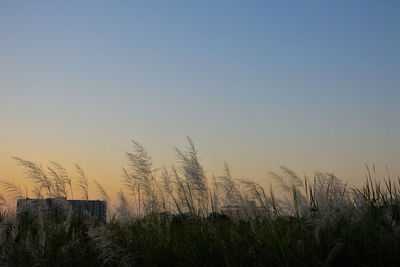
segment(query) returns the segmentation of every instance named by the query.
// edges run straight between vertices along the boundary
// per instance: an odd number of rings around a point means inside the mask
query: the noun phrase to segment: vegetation
[[[289,169],[281,167],[282,173],[271,173],[271,177],[279,184],[281,193],[276,198],[273,189],[266,190],[255,182],[235,177],[226,163],[221,177],[207,177],[199,160],[193,142],[189,138],[186,150],[176,150],[180,166],[154,168],[150,156],[142,145],[133,141],[134,152],[126,152],[129,166],[123,169],[122,188],[118,195],[118,201],[109,206],[109,220],[105,223],[77,218],[73,213],[59,218],[38,214],[35,219],[17,218],[12,204],[15,199],[27,197],[29,192],[8,181],[1,181],[3,193],[0,197],[0,266],[226,266],[397,266],[400,260],[400,176],[395,182],[389,175],[381,180],[375,177],[375,169],[367,170],[366,184],[361,188],[350,188],[334,175],[330,173],[315,173],[313,179],[301,179]],[[89,180],[80,166],[76,165],[77,178],[73,178],[60,164],[52,161],[47,169],[25,159],[15,158],[27,171],[27,178],[32,179],[35,185],[30,195],[38,198],[73,197],[73,188],[77,188],[82,199],[89,199]],[[94,181],[97,190],[104,200],[110,201],[110,197],[100,184]],[[220,212],[223,207],[237,208],[241,211],[228,216]]]

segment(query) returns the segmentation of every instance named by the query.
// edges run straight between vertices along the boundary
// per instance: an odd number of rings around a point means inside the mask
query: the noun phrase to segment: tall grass
[[[58,163],[53,162],[47,167],[19,158],[14,158],[26,171],[28,179],[34,181],[34,188],[29,192],[8,181],[1,181],[0,209],[0,265],[9,266],[134,266],[300,266],[397,266],[400,258],[400,178],[394,179],[388,174],[382,179],[376,176],[375,167],[367,167],[366,184],[359,188],[350,187],[332,173],[316,172],[313,177],[301,177],[286,167],[281,167],[280,172],[270,173],[271,180],[280,187],[264,188],[253,181],[235,176],[226,162],[222,168],[223,174],[207,178],[192,140],[188,139],[188,145],[184,150],[176,149],[177,166],[155,168],[150,155],[142,145],[133,141],[133,151],[126,152],[127,166],[122,169],[121,188],[115,201],[100,183],[87,177],[79,165],[74,166],[78,177],[71,178],[68,171]],[[62,218],[47,218],[43,216],[16,219],[11,203],[16,199],[29,196],[42,198],[53,197],[73,198],[74,194],[84,199],[89,199],[89,185],[93,183],[100,198],[111,202],[108,221],[104,223],[81,219],[70,213]],[[230,217],[220,213],[226,208],[241,211]]]

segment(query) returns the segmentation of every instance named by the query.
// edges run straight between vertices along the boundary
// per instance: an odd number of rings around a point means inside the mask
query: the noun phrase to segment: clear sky
[[[185,135],[191,136],[199,151],[202,162],[209,174],[220,175],[225,160],[231,165],[233,173],[267,184],[269,171],[276,171],[281,164],[299,173],[311,175],[313,171],[332,171],[354,185],[363,182],[364,163],[374,163],[383,174],[386,164],[393,175],[400,174],[400,1],[357,1],[58,1],[0,1],[0,179],[23,181],[23,172],[10,157],[17,156],[45,164],[50,160],[56,160],[68,167],[78,162],[91,178],[95,178],[112,190],[118,190],[121,177],[121,167],[126,165],[124,151],[131,149],[130,139],[143,143],[153,156],[156,165],[175,163],[174,147],[185,147]]]

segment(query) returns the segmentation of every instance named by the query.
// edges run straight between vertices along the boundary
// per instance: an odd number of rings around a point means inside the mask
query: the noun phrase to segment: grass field
[[[188,148],[183,151],[177,149],[179,167],[153,169],[151,158],[143,146],[135,142],[133,152],[126,153],[130,164],[124,171],[121,190],[117,201],[112,201],[104,188],[97,182],[93,181],[101,197],[110,203],[107,223],[101,223],[94,220],[77,218],[72,212],[60,217],[38,214],[33,218],[17,218],[13,200],[28,197],[20,187],[2,179],[0,227],[0,266],[11,266],[238,266],[397,266],[400,261],[400,178],[376,177],[374,169],[367,169],[366,184],[360,188],[350,188],[331,173],[315,173],[315,177],[301,179],[292,171],[282,166],[281,173],[271,173],[271,177],[279,184],[283,193],[276,197],[272,188],[266,189],[252,181],[236,178],[225,163],[224,175],[217,177],[206,177],[192,142],[188,138]],[[25,159],[15,158],[27,171],[28,177],[36,183],[29,196],[37,198],[78,197],[89,200],[89,181],[81,167],[77,166],[75,178],[55,161],[46,169]],[[221,208],[229,206],[240,207],[241,212],[232,217],[221,214]]]

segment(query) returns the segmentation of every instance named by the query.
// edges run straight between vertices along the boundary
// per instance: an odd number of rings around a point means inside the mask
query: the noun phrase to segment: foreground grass
[[[0,195],[0,244],[0,266],[218,266],[398,266],[400,262],[400,177],[394,183],[389,175],[383,179],[375,178],[375,171],[367,169],[366,184],[360,188],[350,188],[333,174],[315,173],[314,179],[301,179],[289,169],[281,167],[283,174],[270,173],[283,190],[277,199],[272,189],[268,192],[258,184],[246,179],[234,177],[226,163],[223,175],[209,179],[199,161],[193,143],[188,138],[188,148],[183,152],[177,149],[179,167],[154,169],[150,156],[141,144],[134,142],[134,151],[127,154],[129,167],[123,170],[122,188],[118,195],[118,202],[108,206],[110,216],[105,223],[79,218],[69,211],[54,216],[27,210],[31,216],[17,217],[8,199]],[[89,180],[80,166],[76,165],[77,179],[73,179],[65,168],[53,161],[47,169],[35,163],[19,158],[14,159],[27,170],[27,178],[34,180],[35,186],[30,194],[37,198],[74,198],[73,187],[77,187],[81,198],[88,200]],[[29,195],[12,182],[0,180],[0,186],[11,199],[25,198]],[[228,217],[221,213],[225,207],[239,207],[240,215]],[[104,187],[93,180],[103,200],[111,201]]]
[[[0,262],[2,266],[188,266],[371,266],[398,266],[400,258],[400,233],[398,220],[388,220],[388,208],[370,206],[357,218],[343,214],[321,224],[318,220],[312,218],[290,217],[266,217],[250,220],[233,220],[223,215],[213,214],[204,219],[179,215],[167,220],[160,219],[156,216],[149,216],[123,223],[117,220],[112,220],[104,225],[71,217],[66,221],[21,221],[17,223],[10,222],[8,216],[2,217],[1,230]],[[391,209],[399,212],[398,207]]]

